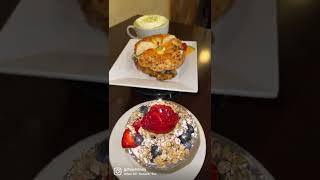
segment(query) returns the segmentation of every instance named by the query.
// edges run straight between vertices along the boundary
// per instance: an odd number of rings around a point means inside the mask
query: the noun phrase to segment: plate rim
[[[73,161],[80,157],[77,156],[80,155],[84,152],[88,151],[95,144],[99,142],[94,142],[97,140],[101,138],[102,139],[104,135],[108,139],[110,136],[110,130],[107,129],[96,133],[89,136],[83,139],[78,141],[72,145],[67,148],[62,152],[50,160],[36,175],[34,179],[35,180],[52,179],[52,176],[50,176],[50,170],[52,169],[56,169],[53,167],[57,167],[58,164],[62,164],[60,163],[58,162],[64,162],[63,164],[66,164],[65,161],[62,161],[67,154],[72,154],[74,158],[71,158],[74,160],[71,161]],[[62,179],[65,174],[66,174],[71,167],[69,167],[69,169],[63,169],[64,173],[61,169],[61,175],[63,174]],[[74,151],[76,151],[80,153],[78,154],[70,153]],[[110,155],[106,156],[109,160]],[[55,171],[51,171],[55,173],[57,172]],[[70,162],[71,165],[73,163],[71,162]],[[68,158],[66,159],[72,159]]]
[[[237,143],[228,138],[221,135],[213,131],[211,131],[211,137],[214,142],[215,137],[216,138],[217,138],[224,142],[229,144],[232,148],[236,148],[240,151],[242,151],[242,152],[245,157],[249,162],[254,164],[265,176],[266,180],[275,180],[273,176],[258,160],[250,154],[247,150],[242,147]],[[212,148],[211,146],[211,150],[212,152]]]

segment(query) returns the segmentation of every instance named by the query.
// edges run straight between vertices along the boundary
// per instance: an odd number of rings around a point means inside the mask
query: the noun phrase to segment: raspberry
[[[142,128],[143,128],[151,132],[158,134],[164,134],[169,132],[173,130],[175,127],[179,119],[179,117],[177,113],[175,113],[171,107],[166,105],[162,105],[156,104],[157,105],[153,105],[150,109],[149,112],[146,113],[141,122]]]

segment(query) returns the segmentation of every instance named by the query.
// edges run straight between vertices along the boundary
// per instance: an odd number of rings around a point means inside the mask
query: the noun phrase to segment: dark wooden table
[[[107,90],[107,85],[63,80],[10,75],[0,74],[0,119],[1,123],[0,128],[1,146],[0,154],[1,164],[0,162],[1,175],[0,179],[15,180],[32,180],[40,170],[56,156],[75,143],[89,136],[106,129],[108,127],[107,118],[108,101]],[[0,27],[2,27],[16,5],[17,0],[12,1],[6,0],[0,5]]]
[[[207,146],[210,147],[210,138],[211,116],[210,109],[211,111],[211,96],[210,92],[211,88],[211,61],[204,63],[198,62],[199,92],[197,93],[180,93],[174,98],[172,100],[188,108],[198,118],[202,125],[206,134]],[[121,115],[135,105],[151,99],[138,94],[135,88],[113,86],[109,86],[109,126],[111,130]],[[175,35],[181,39],[186,40],[198,41],[198,52],[211,50],[211,34],[210,30],[195,26],[189,26],[176,23],[170,23],[170,33]],[[134,21],[138,17],[134,17],[120,24],[109,29],[110,56],[109,63],[109,68],[111,67],[130,38],[126,34],[126,27]],[[207,148],[206,162],[204,164],[202,169],[197,178],[202,179],[207,178],[210,174],[210,153],[209,148]],[[115,179],[114,175],[111,179]]]
[[[320,12],[320,2],[315,0],[303,1],[284,0],[278,2],[279,46],[280,80],[280,93],[278,98],[273,100],[253,99],[249,98],[214,96],[212,100],[220,102],[219,107],[213,111],[214,123],[214,130],[219,133],[235,141],[245,148],[269,170],[277,180],[301,180],[318,179],[319,155],[319,127],[320,113],[319,109],[320,95],[320,76],[319,72],[320,66],[319,56],[320,28],[318,17]],[[216,103],[213,107],[217,107]]]

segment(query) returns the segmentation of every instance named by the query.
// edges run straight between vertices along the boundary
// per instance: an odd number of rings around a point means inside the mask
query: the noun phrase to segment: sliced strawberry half
[[[135,129],[136,132],[139,133],[138,131],[142,125],[141,126],[141,121],[143,120],[139,119],[135,121],[132,125]]]
[[[166,105],[162,105],[156,104],[151,107],[149,111],[143,118],[141,122],[142,128],[143,128],[151,132],[158,134],[164,134],[169,132],[173,130],[175,127],[179,119],[179,117],[177,113],[175,113],[171,107]]]
[[[130,130],[130,129],[127,128],[123,134],[122,141],[122,147],[125,148],[134,148],[138,146],[136,145],[134,137]]]

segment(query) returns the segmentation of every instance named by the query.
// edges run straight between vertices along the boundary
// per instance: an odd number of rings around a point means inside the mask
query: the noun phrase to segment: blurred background
[[[0,119],[1,123],[0,134],[2,141],[0,157],[1,161],[1,179],[32,179],[55,157],[77,142],[96,133],[106,130],[108,123],[107,103],[108,96],[106,71],[104,65],[106,61],[106,37],[103,33],[87,24],[84,14],[82,14],[77,0],[72,1],[56,0],[3,0],[0,6],[0,99]],[[73,47],[75,51],[71,52],[77,54],[77,48],[69,43],[77,43],[85,41],[89,40],[81,45],[94,48],[100,45],[102,56],[80,54],[62,58],[56,55],[71,49],[55,42],[64,42],[68,47]],[[31,56],[27,58],[18,57],[13,59],[5,57],[5,55],[16,56],[22,52],[26,55],[32,54],[32,49],[40,49],[45,46],[57,46],[57,49],[51,49],[51,55],[41,56]]]
[[[319,113],[318,106],[320,99],[319,73],[320,61],[318,61],[318,53],[320,36],[319,32],[320,28],[318,21],[320,13],[320,5],[318,0],[251,0],[241,1],[233,0],[234,4],[230,9],[217,23],[213,30],[216,34],[216,54],[220,58],[213,60],[217,63],[212,72],[218,73],[213,78],[214,83],[220,77],[219,84],[213,83],[214,94],[212,98],[213,106],[213,127],[214,131],[234,141],[251,153],[275,178],[280,180],[317,179],[319,159],[318,141],[320,137],[319,128]],[[273,62],[276,66],[261,66]],[[216,91],[217,84],[222,91]],[[270,92],[268,93],[256,93],[258,92]]]

